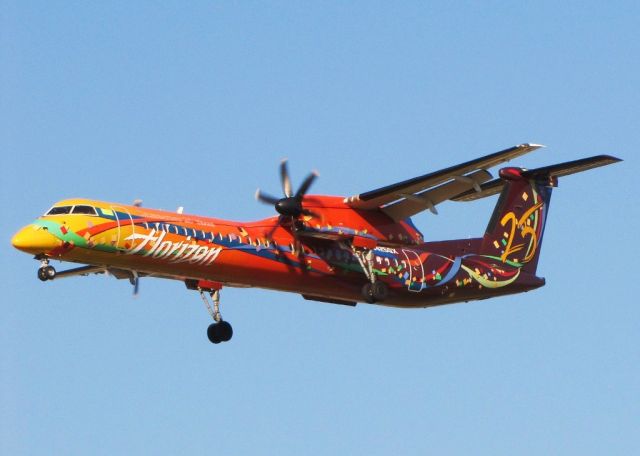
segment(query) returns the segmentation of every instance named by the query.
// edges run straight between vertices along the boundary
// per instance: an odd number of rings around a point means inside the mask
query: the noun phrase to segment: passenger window
[[[49,210],[46,215],[56,215],[69,214],[71,211],[72,206],[61,206],[57,207],[54,207]]]
[[[95,215],[96,215],[96,211],[94,207],[86,205],[76,205],[73,209],[72,213],[74,214]]]

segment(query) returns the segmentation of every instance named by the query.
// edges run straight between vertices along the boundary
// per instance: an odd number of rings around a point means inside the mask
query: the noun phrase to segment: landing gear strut
[[[214,321],[214,323],[210,324],[207,330],[207,336],[210,341],[215,344],[228,341],[232,338],[233,332],[232,326],[228,322],[223,320],[220,311],[219,300],[220,302],[220,290],[214,290],[209,292],[211,299],[213,302],[213,308],[205,295],[205,291],[200,288],[198,288],[201,297],[209,313]]]
[[[351,249],[363,270],[365,275],[369,281],[362,288],[362,295],[365,301],[372,304],[378,302],[384,301],[388,295],[388,287],[386,283],[377,280],[377,276],[374,271],[373,251],[370,249],[364,249],[351,245]]]
[[[54,267],[49,265],[49,260],[46,258],[42,258],[40,267],[37,272],[37,277],[42,281],[46,281],[54,279],[56,275],[56,271]]]

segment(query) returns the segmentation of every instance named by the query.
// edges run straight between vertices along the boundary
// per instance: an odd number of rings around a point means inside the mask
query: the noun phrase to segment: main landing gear
[[[42,281],[46,281],[54,279],[56,275],[56,271],[54,267],[49,265],[49,260],[46,258],[42,258],[40,267],[37,272],[37,277]]]
[[[214,323],[210,324],[207,330],[207,338],[214,344],[218,344],[221,342],[227,342],[232,338],[233,332],[232,326],[228,322],[223,320],[221,315],[219,306],[220,296],[220,289],[209,291],[213,304],[213,308],[207,298],[203,289],[198,288],[201,297],[209,313],[214,321]]]
[[[362,288],[362,294],[366,302],[371,304],[384,301],[388,295],[388,289],[387,284],[383,282],[376,281],[374,282],[365,284]]]
[[[369,281],[362,288],[362,295],[365,301],[366,302],[371,304],[384,301],[388,295],[388,287],[386,283],[377,280],[377,276],[374,271],[373,251],[370,249],[364,249],[356,247],[352,245],[351,250],[362,268],[365,275]]]

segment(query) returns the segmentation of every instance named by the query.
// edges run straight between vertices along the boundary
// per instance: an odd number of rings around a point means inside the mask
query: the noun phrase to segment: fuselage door
[[[408,291],[419,292],[423,289],[424,279],[424,269],[418,253],[412,250],[403,249],[402,251],[407,260],[409,273],[409,278]]]
[[[111,206],[115,216],[117,224],[117,250],[126,250],[131,248],[133,241],[126,239],[131,237],[135,232],[135,226],[133,220],[133,218],[127,209],[119,206]]]

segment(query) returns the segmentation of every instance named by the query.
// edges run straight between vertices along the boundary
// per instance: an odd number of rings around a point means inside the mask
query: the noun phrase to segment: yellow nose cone
[[[60,245],[60,241],[41,227],[36,225],[29,225],[17,232],[10,241],[15,248],[28,253],[37,254],[49,252]]]

